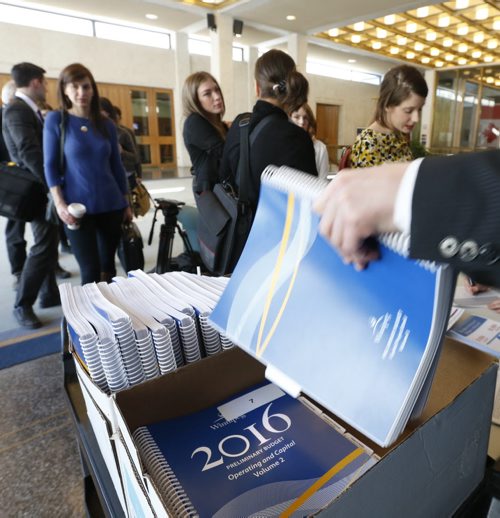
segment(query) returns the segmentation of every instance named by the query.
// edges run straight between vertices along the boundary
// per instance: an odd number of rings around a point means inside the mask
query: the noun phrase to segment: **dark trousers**
[[[26,249],[27,243],[24,238],[26,222],[22,221],[8,219],[5,230],[6,246],[12,274],[19,275],[23,268],[27,256]]]
[[[110,280],[116,273],[115,256],[121,235],[121,225],[123,221],[123,210],[85,216],[80,222],[80,228],[72,230],[65,227],[66,234],[70,242],[72,251],[79,265],[82,285],[92,282],[98,282],[102,280]]]
[[[51,299],[58,296],[58,290],[55,275],[55,269],[57,262],[58,253],[57,249],[58,243],[58,233],[57,226],[47,222],[43,219],[33,220],[30,224],[33,235],[34,243],[30,249],[20,277],[15,305],[15,307],[24,306],[32,306],[40,294],[40,299]]]

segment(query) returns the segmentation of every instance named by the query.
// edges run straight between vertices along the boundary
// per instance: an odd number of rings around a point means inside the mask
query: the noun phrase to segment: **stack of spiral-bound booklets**
[[[396,234],[379,236],[380,258],[361,272],[344,263],[339,255],[318,232],[318,217],[312,210],[312,204],[327,182],[289,168],[269,166],[263,174],[258,208],[246,246],[228,285],[211,316],[211,321],[218,330],[267,366],[266,376],[291,394],[303,393],[380,445],[387,446],[395,441],[411,417],[423,409],[435,369],[450,310],[454,287],[454,275],[448,266],[414,260],[408,257],[408,237]]]
[[[252,387],[216,405],[194,413],[137,428],[133,435],[146,470],[153,479],[170,516],[231,518],[238,517],[302,517],[314,514],[333,500],[376,462],[375,456],[368,450],[338,428],[323,415],[312,410],[301,401],[287,395],[276,385],[267,382]]]
[[[218,332],[208,321],[208,316],[215,306],[228,281],[224,278],[205,278],[184,272],[170,272],[163,274],[148,274],[138,270],[129,272],[129,278],[116,277],[111,284],[102,283],[79,286],[63,283],[59,287],[63,309],[72,345],[80,361],[93,381],[104,393],[114,393],[158,376],[172,372],[183,365],[195,362],[206,356],[211,356],[231,347],[232,343]]]

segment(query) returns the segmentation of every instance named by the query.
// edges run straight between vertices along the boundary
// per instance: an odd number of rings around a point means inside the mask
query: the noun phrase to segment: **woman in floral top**
[[[385,162],[394,162],[409,161],[413,159],[409,144],[411,133],[414,127],[418,122],[428,92],[428,88],[423,76],[415,67],[408,65],[402,65],[393,68],[386,73],[381,85],[374,121],[371,125],[360,133],[352,147],[350,158],[350,167],[355,168],[369,167],[381,164]]]

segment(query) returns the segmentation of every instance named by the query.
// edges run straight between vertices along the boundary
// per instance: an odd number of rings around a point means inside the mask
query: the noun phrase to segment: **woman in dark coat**
[[[191,74],[186,80],[183,89],[183,107],[186,120],[184,124],[183,133],[184,142],[192,163],[193,189],[195,196],[212,189],[218,178],[218,171],[223,151],[225,138],[227,133],[227,126],[222,120],[225,110],[224,99],[219,84],[211,74],[202,71]]]

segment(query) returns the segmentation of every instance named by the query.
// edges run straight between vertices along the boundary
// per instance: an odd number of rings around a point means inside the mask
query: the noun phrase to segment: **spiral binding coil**
[[[286,193],[291,192],[302,198],[315,199],[329,183],[328,181],[286,166],[279,166],[269,165],[262,174],[261,181],[270,185]]]
[[[279,190],[286,193],[292,192],[301,198],[313,200],[320,195],[324,188],[328,185],[328,181],[297,170],[286,166],[279,166],[270,165],[264,171],[261,178],[263,183],[270,185]],[[392,233],[385,233],[378,236],[378,240],[388,248],[397,253],[405,257],[409,257],[409,253],[410,235],[398,232]],[[434,261],[417,260],[417,263],[422,267],[432,272],[437,271],[437,265]]]
[[[166,508],[172,511],[173,515],[180,518],[191,518],[199,516],[175,474],[151,435],[147,427],[139,427],[132,434],[138,448],[147,471],[154,481],[164,501]]]

